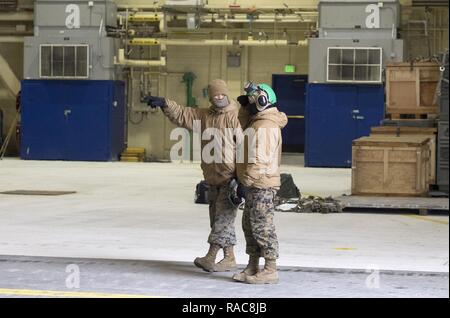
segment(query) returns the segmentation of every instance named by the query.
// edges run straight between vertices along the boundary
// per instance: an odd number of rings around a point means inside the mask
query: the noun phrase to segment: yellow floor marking
[[[159,296],[153,296],[133,294],[118,294],[108,293],[86,292],[66,292],[62,291],[40,290],[18,289],[4,289],[0,288],[0,295],[20,296],[43,297],[58,297],[81,298],[164,298]]]
[[[356,248],[340,247],[338,248],[334,248],[334,250],[343,251],[349,251],[356,250]]]
[[[449,222],[447,221],[437,220],[429,217],[416,215],[403,215],[412,218],[418,219],[420,220],[427,221],[439,224],[448,225],[449,225]]]

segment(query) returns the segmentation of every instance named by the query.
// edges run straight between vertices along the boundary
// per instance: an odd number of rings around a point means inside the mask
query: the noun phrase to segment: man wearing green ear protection
[[[234,275],[233,280],[254,284],[272,284],[278,282],[278,274],[275,260],[279,257],[278,250],[278,241],[273,221],[274,213],[274,198],[281,185],[279,168],[281,160],[281,148],[282,144],[281,129],[287,125],[287,116],[283,113],[278,111],[276,94],[269,85],[248,83],[245,87],[246,94],[238,97],[238,101],[249,112],[249,120],[246,128],[255,130],[257,154],[255,159],[250,163],[248,152],[244,157],[244,163],[237,163],[237,175],[241,187],[245,187],[245,205],[242,223],[246,241],[246,252],[249,256],[248,266],[240,273]],[[259,271],[259,257],[265,258],[264,270]],[[270,154],[270,160],[264,159],[259,150],[263,149],[261,153]]]
[[[275,93],[271,87],[267,84],[262,84],[256,85],[251,82],[245,84],[244,90],[248,94],[239,96],[238,100],[242,106],[246,107],[248,112],[253,115],[266,109],[267,108],[276,107],[277,102],[277,98]]]

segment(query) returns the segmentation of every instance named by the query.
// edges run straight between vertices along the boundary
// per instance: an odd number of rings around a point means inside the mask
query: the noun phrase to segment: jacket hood
[[[278,125],[280,129],[284,128],[287,124],[288,123],[288,119],[285,113],[281,112],[276,108],[274,107],[275,108],[270,108],[261,112],[260,112],[253,116],[252,121],[265,120],[269,120],[273,122],[277,125]]]

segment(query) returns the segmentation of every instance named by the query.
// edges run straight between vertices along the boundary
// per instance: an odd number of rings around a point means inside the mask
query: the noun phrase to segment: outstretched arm
[[[202,110],[197,108],[187,107],[182,106],[178,104],[174,101],[160,97],[148,96],[146,99],[147,104],[153,108],[160,107],[164,113],[169,119],[173,123],[178,126],[186,128],[192,130],[194,120],[201,120],[201,116]]]

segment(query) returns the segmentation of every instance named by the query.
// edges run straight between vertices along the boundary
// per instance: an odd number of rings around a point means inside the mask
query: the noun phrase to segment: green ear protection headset
[[[248,94],[254,102],[255,103],[258,110],[258,111],[262,111],[268,107],[268,106],[273,105],[277,102],[276,94],[270,86],[266,84],[261,84],[257,86],[256,85],[252,85],[253,90],[250,92],[248,92]]]

